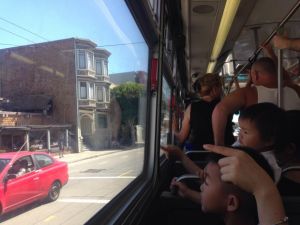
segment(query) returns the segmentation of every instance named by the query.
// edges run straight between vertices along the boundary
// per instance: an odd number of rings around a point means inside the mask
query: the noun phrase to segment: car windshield
[[[10,159],[2,159],[4,158],[0,159],[0,174],[2,172],[5,167],[10,161]]]

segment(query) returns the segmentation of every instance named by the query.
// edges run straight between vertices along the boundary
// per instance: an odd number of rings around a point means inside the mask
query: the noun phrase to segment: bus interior
[[[150,113],[147,137],[148,147],[145,164],[145,177],[150,176],[143,194],[138,194],[132,206],[127,205],[125,215],[121,217],[120,224],[190,224],[220,224],[214,215],[204,215],[201,211],[201,206],[176,197],[169,188],[172,177],[185,173],[180,164],[168,161],[160,150],[160,144],[174,144],[174,139],[171,127],[172,118],[176,113],[181,114],[195,94],[193,87],[195,80],[202,74],[216,72],[222,76],[224,81],[224,89],[227,94],[237,88],[245,86],[248,77],[242,70],[258,57],[263,56],[262,45],[270,43],[273,36],[277,33],[283,34],[295,39],[300,36],[299,24],[300,20],[299,0],[255,0],[251,1],[243,0],[169,0],[162,1],[151,0],[147,1],[126,1],[148,42],[152,56],[150,58],[150,103],[148,113]],[[281,50],[277,52],[282,66],[290,73],[293,80],[299,85],[299,53],[294,51]],[[287,213],[290,218],[290,224],[298,224],[300,220],[300,201],[299,196],[283,197]],[[197,187],[195,183],[189,181],[189,176],[186,182]],[[99,214],[108,212],[106,208]]]
[[[99,157],[91,157],[90,161],[69,164],[70,178],[58,201],[18,213],[5,220],[3,225],[17,218],[22,221],[23,216],[33,219],[43,218],[38,224],[137,225],[214,225],[223,223],[215,215],[201,213],[201,206],[181,198],[169,187],[173,177],[184,175],[183,182],[200,192],[200,181],[194,176],[188,175],[180,162],[168,160],[161,149],[161,145],[176,144],[173,128],[173,120],[180,126],[186,106],[196,98],[195,81],[205,73],[217,73],[221,78],[225,95],[245,86],[249,77],[245,71],[256,59],[264,55],[262,46],[272,42],[274,35],[278,33],[293,38],[300,38],[300,0],[87,0],[27,1],[8,0],[1,1],[0,36],[0,141],[2,149],[14,150],[18,147],[34,151],[54,147],[59,148],[59,137],[63,136],[71,153],[91,152],[113,150],[115,155],[105,155],[106,161]],[[300,52],[274,49],[278,59],[278,71],[285,69],[295,84],[300,86]],[[300,196],[282,196],[290,225],[300,225]],[[206,164],[196,156],[190,156],[202,167]],[[282,73],[277,76],[280,90],[282,83]],[[22,104],[21,108],[15,107],[12,103]],[[118,99],[123,101],[123,105],[116,103]],[[238,130],[238,126],[234,120],[234,129]],[[15,125],[5,124],[12,121]],[[48,210],[52,214],[45,216]],[[132,95],[134,100],[128,100]],[[123,122],[126,115],[128,120]]]

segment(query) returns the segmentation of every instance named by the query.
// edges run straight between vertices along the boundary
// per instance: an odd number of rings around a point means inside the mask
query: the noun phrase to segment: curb
[[[118,152],[120,151],[115,150],[115,151],[103,153],[96,154],[94,155],[81,158],[73,159],[68,160],[66,156],[66,158],[62,157],[64,158],[59,158],[59,156],[57,155],[52,157],[54,157],[54,158],[59,160],[62,161],[69,163],[73,163],[89,159],[95,158],[106,155],[113,154]],[[69,153],[73,155],[74,154],[79,154],[77,153]]]

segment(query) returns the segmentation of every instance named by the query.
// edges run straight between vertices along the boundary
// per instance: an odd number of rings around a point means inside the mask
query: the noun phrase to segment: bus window
[[[28,206],[21,212],[13,210],[4,221],[8,224],[41,224],[46,222],[52,224],[83,224],[87,221],[137,178],[143,171],[144,162],[147,101],[148,65],[149,48],[124,0],[97,0],[93,1],[79,0],[75,2],[67,0],[25,1],[5,0],[1,2],[0,35],[0,128],[1,150],[13,151],[20,150],[45,151],[57,158],[68,163],[69,182],[61,190],[59,198],[51,204]],[[39,191],[38,186],[47,190],[43,192],[45,198],[52,185],[47,183],[35,183],[33,191]],[[32,202],[25,193],[22,198],[13,200],[17,206],[26,201]],[[1,211],[10,210],[1,204]],[[64,151],[63,157],[59,158],[60,150]],[[61,188],[58,183],[54,188]],[[0,203],[5,202],[1,196]],[[24,189],[20,186],[20,193]]]
[[[170,87],[168,84],[165,78],[163,76],[162,88],[161,115],[161,128],[160,141],[161,145],[165,145],[169,143],[170,127],[170,113],[171,107],[170,109],[171,91]]]

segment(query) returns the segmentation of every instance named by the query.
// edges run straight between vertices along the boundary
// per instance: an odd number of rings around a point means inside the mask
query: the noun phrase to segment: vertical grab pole
[[[283,78],[282,61],[282,50],[280,49],[279,48],[277,52],[278,58],[278,73],[277,80],[278,86],[277,99],[277,103],[278,107],[282,107],[282,102],[283,104],[282,100],[283,88],[282,89],[283,85]]]

